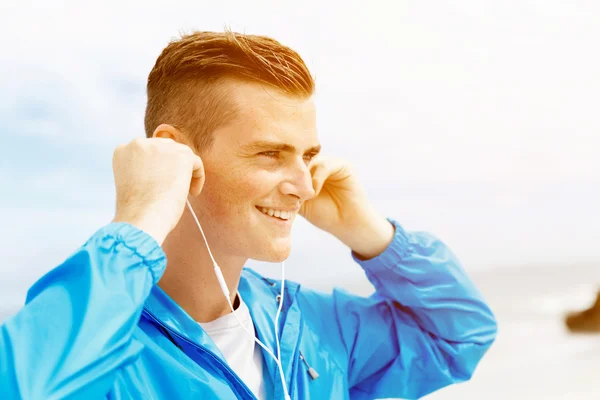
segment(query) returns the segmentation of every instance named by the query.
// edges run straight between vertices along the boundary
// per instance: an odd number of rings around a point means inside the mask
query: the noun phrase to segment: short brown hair
[[[157,126],[163,123],[172,125],[189,135],[196,148],[203,149],[210,147],[213,139],[211,134],[217,127],[230,121],[235,115],[235,111],[223,84],[225,80],[236,79],[264,84],[278,89],[289,95],[304,97],[309,97],[313,94],[315,83],[306,65],[298,53],[269,37],[236,33],[228,30],[222,33],[202,31],[184,35],[179,39],[170,42],[160,55],[148,77],[147,88],[147,104],[145,116],[145,129],[147,137],[151,137]]]

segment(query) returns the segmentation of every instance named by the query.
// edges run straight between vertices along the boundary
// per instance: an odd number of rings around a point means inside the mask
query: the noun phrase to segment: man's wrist
[[[156,218],[149,218],[141,216],[131,216],[121,215],[117,214],[112,222],[116,223],[120,222],[129,224],[151,236],[161,247],[169,232],[167,228],[156,222]]]
[[[385,251],[392,241],[395,233],[395,226],[383,216],[373,213],[369,216],[364,218],[364,222],[345,234],[342,240],[354,253],[357,258],[364,260],[373,259]]]

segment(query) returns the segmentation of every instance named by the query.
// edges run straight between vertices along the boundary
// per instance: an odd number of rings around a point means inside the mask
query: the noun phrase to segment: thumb
[[[197,196],[201,193],[205,180],[205,173],[203,163],[200,157],[194,154],[193,166],[192,167],[193,169],[191,178],[189,194],[193,196]]]

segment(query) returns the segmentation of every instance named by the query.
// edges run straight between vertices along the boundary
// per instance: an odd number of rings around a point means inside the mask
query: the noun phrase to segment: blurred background
[[[591,0],[419,1],[280,2],[276,1],[105,1],[101,2],[1,0],[0,15],[0,322],[18,311],[32,282],[62,261],[114,215],[114,193],[111,160],[114,147],[144,134],[145,80],[159,53],[174,36],[194,30],[223,30],[226,25],[239,32],[269,35],[299,51],[316,77],[320,138],[326,153],[350,159],[381,212],[400,221],[407,229],[434,232],[456,252],[498,316],[500,334],[470,382],[436,392],[427,399],[600,399],[600,336],[574,336],[567,333],[562,320],[565,312],[590,306],[600,285],[600,156],[600,51],[600,3]],[[367,295],[373,290],[347,249],[333,238],[298,219],[286,276],[303,284],[323,289],[339,286]],[[277,278],[279,266],[250,261],[248,265]]]

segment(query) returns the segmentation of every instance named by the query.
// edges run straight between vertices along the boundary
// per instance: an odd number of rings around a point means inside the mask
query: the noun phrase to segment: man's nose
[[[292,195],[299,198],[300,201],[306,201],[313,197],[315,193],[312,182],[312,176],[309,167],[304,163],[301,165],[296,165],[288,170],[286,178],[280,188],[281,192],[286,195]]]

